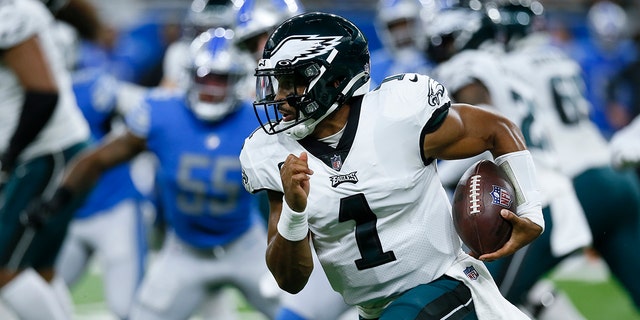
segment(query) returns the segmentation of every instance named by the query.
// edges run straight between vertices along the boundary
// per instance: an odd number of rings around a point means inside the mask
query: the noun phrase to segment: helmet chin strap
[[[312,133],[317,125],[319,123],[334,111],[341,105],[335,102],[330,107],[322,116],[317,119],[308,119],[285,131],[288,136],[296,140],[302,139]],[[368,76],[368,72],[363,71],[350,80],[346,87],[343,89],[342,94],[346,94],[357,82],[366,76]],[[366,94],[369,90],[371,81],[369,79],[361,86],[355,90],[352,96],[358,96]]]

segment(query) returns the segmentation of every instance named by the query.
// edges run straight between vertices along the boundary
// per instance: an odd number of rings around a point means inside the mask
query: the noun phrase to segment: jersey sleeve
[[[479,50],[471,50],[458,54],[446,62],[438,66],[434,71],[434,76],[446,86],[449,91],[454,93],[469,84],[477,80],[485,84],[502,78],[499,73],[501,69],[496,60],[491,58],[490,54]]]
[[[262,190],[271,190],[280,192],[284,192],[281,182],[279,168],[280,164],[274,155],[280,147],[276,136],[268,136],[259,128],[245,140],[240,156],[243,184],[246,190],[251,193],[255,193]]]
[[[25,1],[25,3],[20,3],[24,0],[8,1],[0,1],[0,29],[0,49],[5,50],[23,42],[39,32],[40,27],[53,21],[53,17],[48,13],[46,7],[39,1]]]
[[[382,112],[388,121],[401,121],[403,126],[407,126],[407,130],[421,130],[427,133],[436,131],[445,118],[451,102],[446,88],[436,80],[425,75],[410,73],[387,77],[380,86],[373,91],[372,100],[382,108]]]
[[[138,137],[145,139],[148,137],[151,127],[151,107],[147,100],[143,100],[143,101],[126,114],[125,122],[129,131]]]

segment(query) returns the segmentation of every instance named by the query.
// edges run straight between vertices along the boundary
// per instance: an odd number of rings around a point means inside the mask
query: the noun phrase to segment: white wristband
[[[305,239],[309,231],[306,211],[301,212],[297,212],[290,208],[285,200],[283,199],[282,211],[277,226],[278,233],[284,238],[290,241],[299,241]]]
[[[542,212],[541,201],[541,196],[537,182],[535,166],[529,150],[524,150],[501,155],[494,160],[497,165],[501,167],[506,174],[513,185],[516,193],[517,213],[519,217],[526,218],[545,229],[545,224]]]

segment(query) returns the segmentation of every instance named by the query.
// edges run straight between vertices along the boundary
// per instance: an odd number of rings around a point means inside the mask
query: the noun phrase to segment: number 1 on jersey
[[[370,208],[363,193],[360,193],[341,199],[339,213],[339,222],[345,222],[353,219],[356,223],[355,234],[356,242],[362,258],[355,260],[356,267],[360,270],[371,268],[397,260],[392,250],[384,253],[377,230],[377,217]]]

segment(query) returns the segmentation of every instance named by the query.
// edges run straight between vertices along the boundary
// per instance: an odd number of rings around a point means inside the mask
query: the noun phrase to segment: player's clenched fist
[[[289,155],[281,167],[280,173],[284,190],[285,198],[285,202],[289,205],[291,209],[297,212],[301,212],[305,210],[307,202],[307,197],[309,193],[309,179],[313,172],[308,166],[308,156],[306,152],[302,152],[299,157],[292,154]]]

